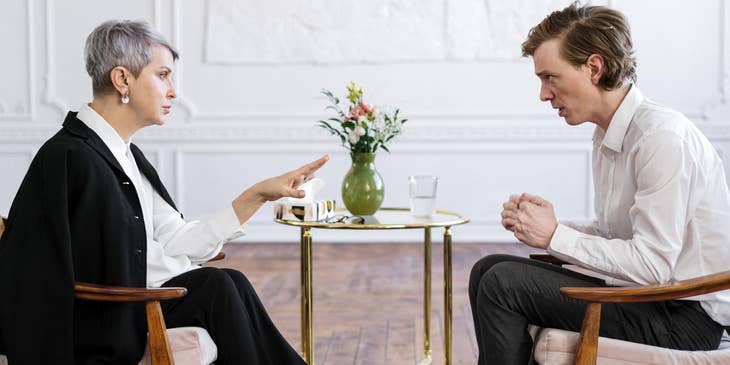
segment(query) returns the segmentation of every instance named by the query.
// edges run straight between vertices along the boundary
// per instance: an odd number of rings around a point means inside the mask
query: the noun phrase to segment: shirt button
[[[122,184],[125,185],[130,185],[130,182],[128,181],[123,181]]]
[[[141,249],[137,249],[134,251],[138,254],[142,254],[143,250]]]
[[[138,219],[139,221],[140,217],[135,215],[134,217],[137,221]]]

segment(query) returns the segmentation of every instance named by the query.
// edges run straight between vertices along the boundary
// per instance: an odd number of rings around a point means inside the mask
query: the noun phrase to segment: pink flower
[[[365,103],[361,101],[358,107],[363,111],[362,115],[369,115],[372,113],[373,109],[371,105],[365,104]]]
[[[350,110],[350,118],[355,120],[359,119],[360,116],[363,115],[363,112],[359,105],[355,107],[351,109]]]

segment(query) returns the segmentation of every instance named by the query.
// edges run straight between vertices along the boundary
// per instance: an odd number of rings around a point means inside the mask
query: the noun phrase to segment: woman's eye
[[[167,78],[168,74],[167,72],[162,72],[159,74],[160,78]]]

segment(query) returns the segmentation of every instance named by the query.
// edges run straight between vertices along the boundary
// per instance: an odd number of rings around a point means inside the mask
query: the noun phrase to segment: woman
[[[218,347],[218,364],[304,364],[303,360],[281,335],[267,314],[250,283],[242,273],[229,269],[201,268],[198,264],[216,255],[224,243],[243,234],[246,221],[266,202],[285,197],[304,197],[304,192],[296,189],[328,160],[326,156],[296,170],[259,182],[244,191],[229,205],[205,221],[184,222],[152,165],[131,141],[134,132],[151,125],[162,125],[176,95],[172,79],[177,51],[144,21],[108,21],[96,28],[87,39],[85,51],[87,71],[92,79],[93,101],[76,112],[69,112],[61,130],[43,145],[35,157],[11,207],[7,231],[0,242],[0,292],[8,294],[0,309],[0,340],[11,364],[138,363],[144,349],[146,326],[142,304],[100,303],[73,299],[73,281],[136,287],[180,286],[188,289],[187,296],[162,303],[167,327],[198,326],[206,328]]]

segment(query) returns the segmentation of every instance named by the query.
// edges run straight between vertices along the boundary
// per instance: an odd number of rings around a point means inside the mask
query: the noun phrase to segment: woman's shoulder
[[[42,145],[38,151],[37,155],[41,155],[43,156],[48,155],[60,157],[62,156],[81,155],[91,151],[90,146],[82,139],[68,132],[62,128]]]

